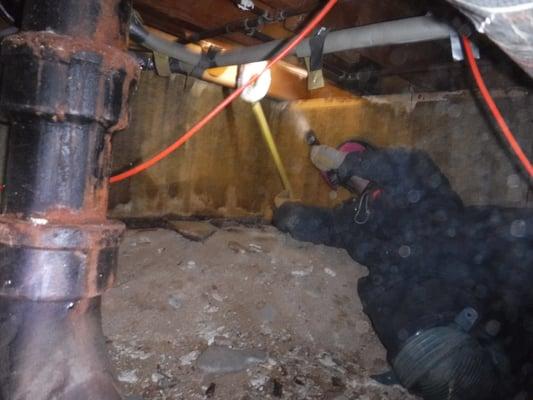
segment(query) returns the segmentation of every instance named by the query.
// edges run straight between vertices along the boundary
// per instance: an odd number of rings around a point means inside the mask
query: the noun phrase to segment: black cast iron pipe
[[[6,178],[10,184],[5,189],[0,219],[0,400],[119,400],[120,395],[108,362],[101,326],[100,313],[101,295],[114,281],[118,241],[123,225],[106,220],[111,131],[127,126],[127,103],[130,90],[137,79],[138,66],[126,51],[131,4],[129,0],[26,0],[20,33],[8,37],[2,42],[0,108],[10,125]]]

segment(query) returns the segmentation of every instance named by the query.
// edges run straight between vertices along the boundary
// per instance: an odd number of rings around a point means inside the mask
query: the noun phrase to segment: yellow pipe
[[[284,187],[288,192],[291,199],[293,195],[292,188],[289,181],[287,174],[280,156],[265,115],[262,106],[260,102],[256,102],[252,104],[252,109],[257,120],[262,134],[265,141],[267,145],[277,169],[281,179]]]

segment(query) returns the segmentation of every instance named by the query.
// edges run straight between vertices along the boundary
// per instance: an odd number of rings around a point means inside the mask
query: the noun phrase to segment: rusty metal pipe
[[[34,301],[17,299],[2,299],[0,313],[0,322],[2,329],[0,360],[0,376],[2,385],[0,398],[4,400],[56,399],[69,400],[120,400],[119,390],[113,378],[112,371],[108,363],[100,316],[100,297],[81,300],[75,303]]]
[[[110,132],[126,127],[128,121],[127,104],[129,93],[138,78],[138,67],[126,51],[131,2],[123,0],[26,0],[21,32],[2,41],[0,65],[2,69],[0,97],[0,109],[10,125],[6,178],[11,183],[5,189],[0,217],[0,375],[0,400],[119,400],[120,395],[108,362],[100,319],[101,294],[114,283],[118,240],[123,228],[121,224],[106,220],[110,155]]]

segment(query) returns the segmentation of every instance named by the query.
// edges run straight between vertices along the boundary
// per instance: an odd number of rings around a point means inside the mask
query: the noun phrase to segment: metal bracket
[[[450,35],[450,41],[451,47],[452,57],[454,61],[463,61],[465,57],[464,58],[464,54],[461,41],[459,36],[456,32]],[[472,48],[475,59],[480,59],[480,54],[479,49],[473,42],[472,44]]]
[[[322,69],[314,70],[310,70],[310,66],[309,57],[304,58],[305,62],[305,63],[308,70],[308,90],[312,90],[324,87],[325,83],[325,82]]]
[[[216,55],[220,50],[214,46],[210,46],[206,51],[202,51],[201,57],[197,65],[196,64],[190,74],[195,77],[201,77],[205,70],[216,66],[214,60]]]
[[[158,75],[163,77],[167,77],[171,76],[172,73],[170,67],[169,61],[169,57],[163,54],[158,52],[154,52],[154,61],[155,69]]]
[[[323,74],[323,49],[325,40],[329,30],[321,26],[309,40],[309,44],[311,51],[311,56],[304,59],[309,73],[308,78],[308,89],[311,90],[320,88],[324,86],[325,82]]]

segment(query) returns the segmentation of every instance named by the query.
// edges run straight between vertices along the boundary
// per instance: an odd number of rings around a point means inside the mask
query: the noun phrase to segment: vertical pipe
[[[136,63],[126,53],[128,24],[131,7],[130,0],[26,0],[21,32],[6,39],[2,42],[0,108],[10,125],[5,188],[0,217],[0,385],[0,400],[89,400],[119,400],[120,395],[108,362],[101,325],[101,295],[114,281],[121,224],[106,220],[110,155],[110,133],[127,125],[127,100],[138,74]]]
[[[1,204],[4,185],[5,156],[7,149],[7,139],[8,127],[0,122],[0,204]]]

